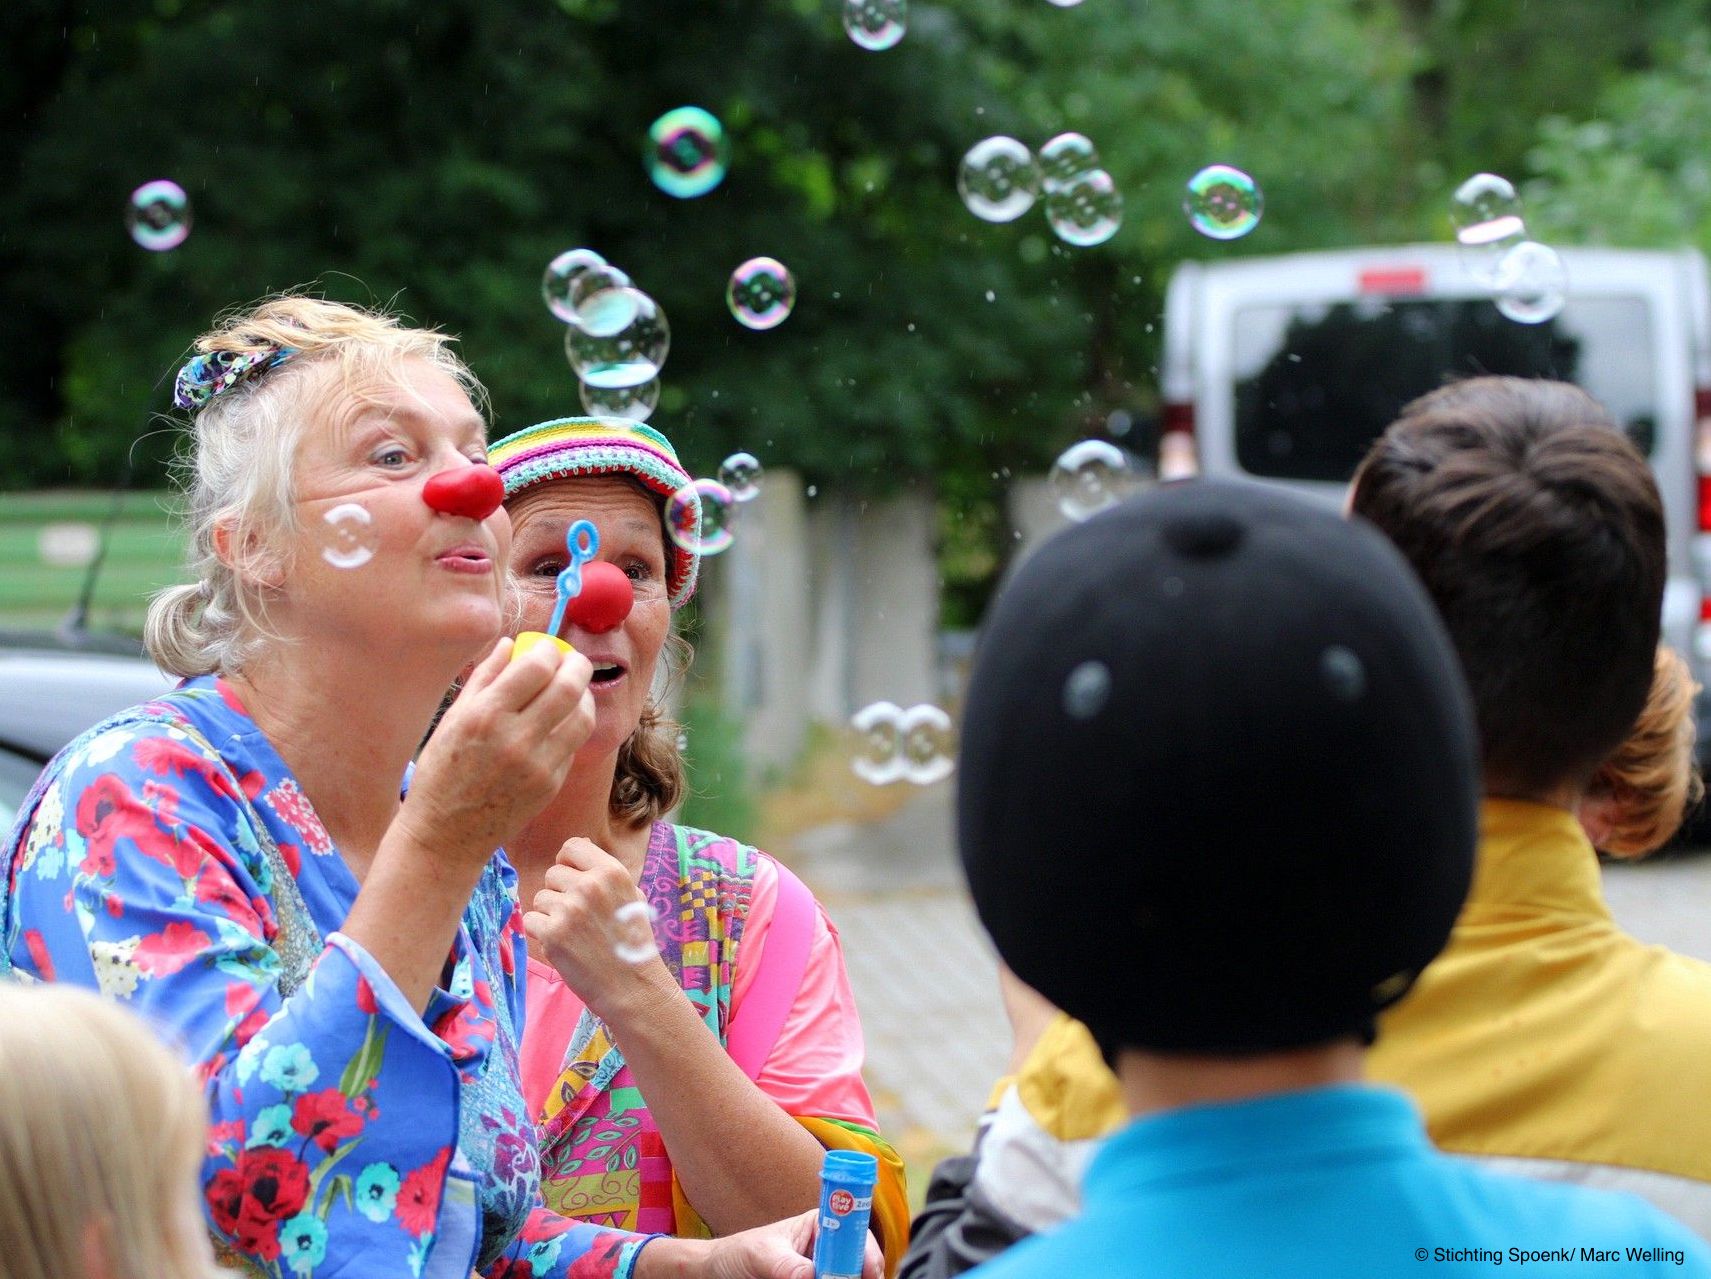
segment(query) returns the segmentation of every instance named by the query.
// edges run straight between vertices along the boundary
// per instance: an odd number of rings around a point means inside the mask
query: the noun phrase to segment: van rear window
[[[1489,300],[1369,299],[1337,304],[1249,306],[1235,314],[1235,443],[1238,465],[1255,476],[1346,482],[1369,446],[1408,401],[1448,381],[1484,373],[1550,378],[1579,382],[1606,405],[1648,455],[1654,443],[1657,407],[1650,309],[1640,297],[1575,298],[1550,322],[1530,327],[1505,319]]]

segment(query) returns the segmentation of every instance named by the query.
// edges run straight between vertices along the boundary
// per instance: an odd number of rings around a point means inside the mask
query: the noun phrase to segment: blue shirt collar
[[[1267,1095],[1237,1102],[1190,1106],[1138,1119],[1109,1139],[1088,1168],[1082,1197],[1088,1210],[1127,1203],[1137,1191],[1212,1179],[1225,1183],[1256,1177],[1270,1177],[1289,1167],[1338,1159],[1415,1156],[1432,1151],[1417,1106],[1399,1090],[1365,1084],[1349,1084]]]

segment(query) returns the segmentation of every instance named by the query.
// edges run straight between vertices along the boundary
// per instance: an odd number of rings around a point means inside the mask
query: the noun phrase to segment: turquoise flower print
[[[261,1068],[262,1080],[288,1094],[300,1093],[307,1090],[319,1076],[319,1070],[305,1045],[296,1043],[272,1047],[264,1057]]]
[[[557,1237],[535,1243],[529,1250],[527,1257],[528,1262],[535,1275],[545,1275],[550,1273],[556,1264],[562,1248],[562,1239]]]
[[[281,1259],[298,1275],[308,1275],[325,1260],[328,1234],[325,1225],[311,1213],[305,1211],[281,1224],[279,1239]]]
[[[355,1206],[370,1222],[383,1223],[390,1218],[394,1209],[400,1184],[399,1174],[391,1165],[382,1162],[368,1164],[361,1172],[355,1182]]]
[[[251,1149],[261,1146],[284,1147],[292,1138],[291,1118],[292,1108],[284,1103],[262,1109],[253,1123],[250,1136],[244,1145]]]

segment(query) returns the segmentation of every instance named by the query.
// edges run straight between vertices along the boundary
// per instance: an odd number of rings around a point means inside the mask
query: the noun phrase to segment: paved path
[[[827,826],[802,834],[785,853],[825,902],[839,929],[868,1042],[868,1076],[883,1126],[920,1176],[938,1155],[966,1148],[993,1080],[1004,1070],[1010,1033],[996,990],[996,960],[972,913],[952,849],[950,783],[917,793],[892,819],[869,826]],[[1605,868],[1606,890],[1616,917],[1638,937],[1711,960],[1711,851]]]

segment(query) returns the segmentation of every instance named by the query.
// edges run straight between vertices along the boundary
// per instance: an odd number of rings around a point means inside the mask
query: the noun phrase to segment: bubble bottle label
[[[861,1279],[873,1196],[878,1173],[878,1162],[875,1156],[859,1152],[832,1150],[826,1154],[822,1172],[822,1188],[813,1261],[815,1279]]]

